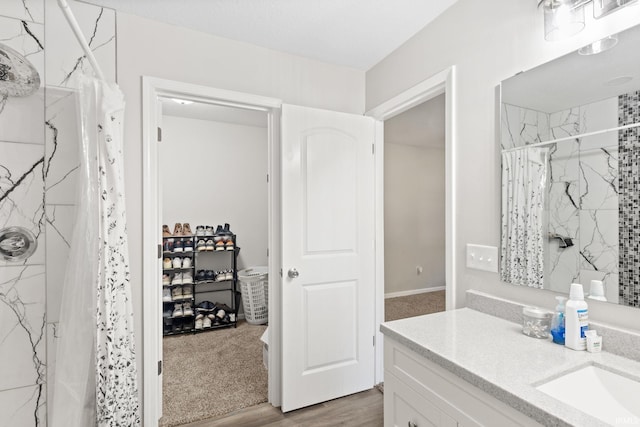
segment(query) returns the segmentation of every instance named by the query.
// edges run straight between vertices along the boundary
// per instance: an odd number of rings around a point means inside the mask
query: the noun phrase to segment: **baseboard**
[[[437,286],[435,287],[421,288],[419,289],[403,291],[389,293],[385,293],[384,299],[414,295],[423,293],[439,291],[446,290],[446,286]]]

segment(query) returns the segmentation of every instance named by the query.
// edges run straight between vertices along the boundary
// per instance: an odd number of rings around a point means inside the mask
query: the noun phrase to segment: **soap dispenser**
[[[564,345],[565,343],[565,303],[567,299],[562,296],[556,296],[557,303],[552,320],[550,332],[554,343]]]
[[[565,346],[574,350],[586,350],[586,337],[585,333],[588,329],[588,306],[584,299],[584,293],[582,285],[573,283],[570,288],[570,297],[566,304],[565,315]]]

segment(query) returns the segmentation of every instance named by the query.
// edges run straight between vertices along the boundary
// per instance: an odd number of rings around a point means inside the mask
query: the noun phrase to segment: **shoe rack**
[[[237,317],[240,301],[240,294],[237,289],[237,258],[240,252],[235,234],[229,234],[225,239],[226,245],[197,245],[201,241],[212,241],[214,235],[172,235],[163,237],[163,275],[162,282],[163,296],[163,336],[200,332],[237,326]],[[224,322],[216,322],[205,323],[209,326],[197,325],[196,317],[199,313],[198,306],[199,294],[215,295],[221,293],[228,293],[232,316],[225,317]],[[215,266],[224,270],[213,271],[209,268]],[[195,274],[199,271],[205,271],[210,274]]]

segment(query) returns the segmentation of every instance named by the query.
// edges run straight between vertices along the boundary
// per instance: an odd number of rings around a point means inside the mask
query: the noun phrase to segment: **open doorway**
[[[443,93],[384,121],[384,223],[385,231],[384,264],[385,321],[401,319],[445,310],[446,269],[445,197],[446,193],[445,150],[446,146],[445,115],[445,94]]]
[[[163,225],[162,250],[162,354],[163,358],[162,399],[163,414],[159,426],[170,427],[227,414],[268,400],[268,378],[262,338],[267,328],[268,258],[268,116],[267,112],[172,98],[160,97],[162,140],[158,147],[160,218]],[[241,292],[251,302],[242,304]]]

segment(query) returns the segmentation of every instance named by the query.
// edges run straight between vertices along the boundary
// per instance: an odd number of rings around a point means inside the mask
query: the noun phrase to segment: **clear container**
[[[523,334],[531,337],[544,339],[549,337],[552,316],[553,314],[546,310],[535,307],[523,307],[523,326],[522,330]]]

